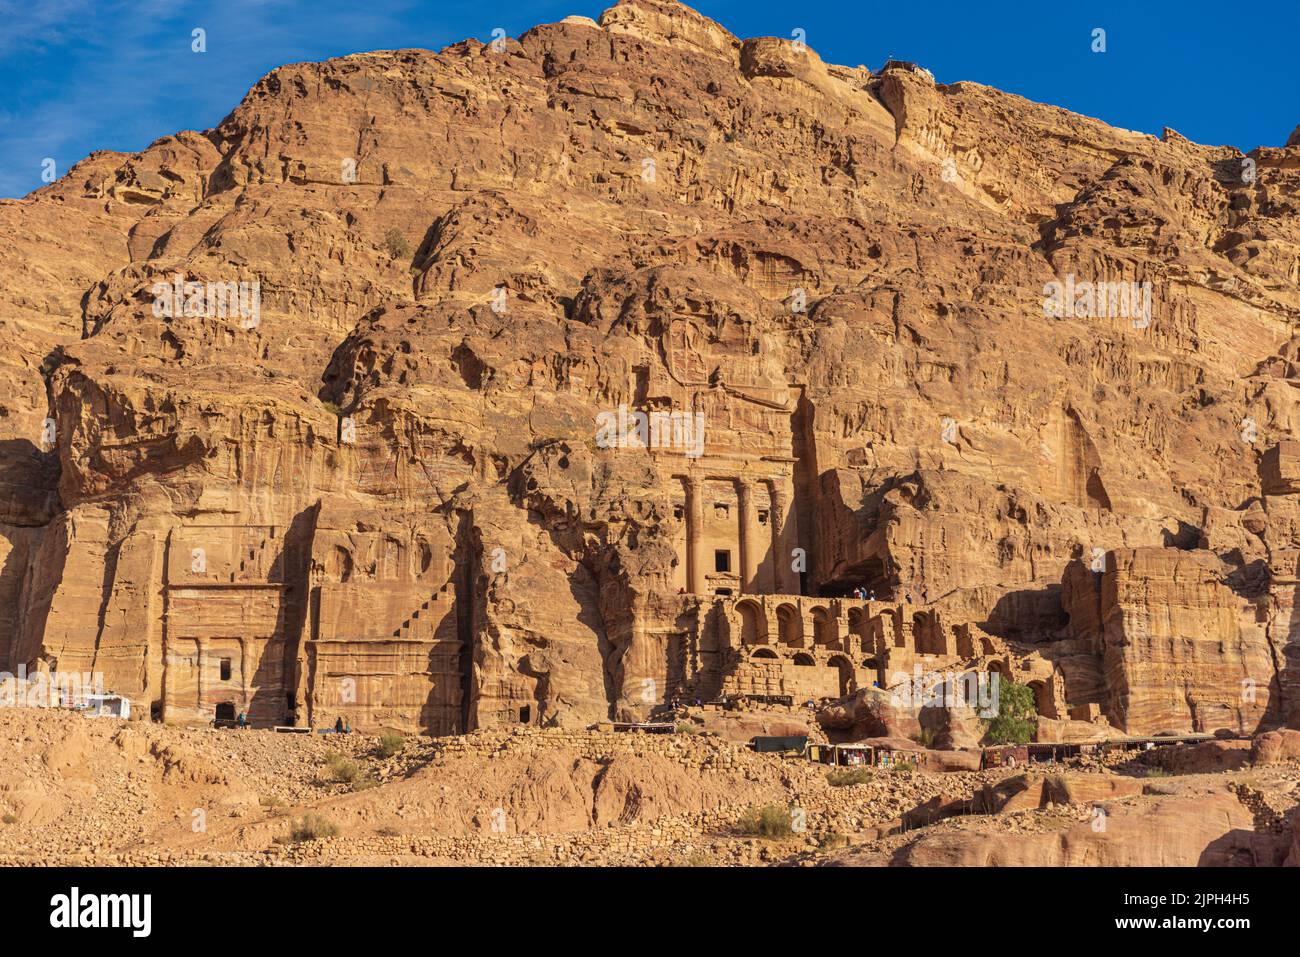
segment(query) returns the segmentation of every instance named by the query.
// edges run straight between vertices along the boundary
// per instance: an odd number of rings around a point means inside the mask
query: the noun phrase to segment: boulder
[[[1252,763],[1263,765],[1300,761],[1300,731],[1283,729],[1263,733],[1253,739],[1250,755]]]

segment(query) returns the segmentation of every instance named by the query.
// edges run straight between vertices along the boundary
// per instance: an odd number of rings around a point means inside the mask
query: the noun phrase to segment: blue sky
[[[1282,145],[1300,122],[1300,70],[1294,44],[1300,33],[1300,3],[1290,0],[1244,3],[1041,0],[962,2],[937,0],[776,3],[771,0],[699,0],[694,6],[741,37],[805,32],[807,41],[827,61],[878,68],[889,55],[926,64],[941,82],[973,80],[1102,119],[1115,126],[1157,133],[1166,125],[1199,142],[1237,146]],[[258,78],[281,63],[321,59],[364,50],[420,47],[436,49],[471,35],[489,41],[496,26],[515,37],[530,26],[575,14],[595,16],[613,0],[440,0],[436,2],[365,0],[236,0],[208,3],[161,0],[0,0],[0,197],[20,196],[41,185],[42,160],[53,157],[59,175],[94,149],[137,151],[168,132],[215,127]],[[193,29],[206,30],[207,53],[191,52]],[[1092,53],[1092,30],[1106,30],[1106,53]]]

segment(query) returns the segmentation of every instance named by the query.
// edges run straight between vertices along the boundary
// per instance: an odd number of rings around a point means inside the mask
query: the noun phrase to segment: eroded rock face
[[[1111,774],[1091,774],[1065,773],[1044,776],[1018,775],[1006,778],[981,793],[976,803],[977,808],[984,813],[1006,813],[1055,805],[1078,804],[1142,795],[1142,781]]]
[[[1300,732],[1286,730],[1267,732],[1255,738],[1252,744],[1251,761],[1263,765],[1279,763],[1300,759]]]
[[[1300,627],[1293,622],[1300,533],[1297,376],[1300,144],[1239,152],[1129,132],[966,82],[943,85],[903,63],[877,72],[837,66],[781,39],[741,39],[684,6],[659,0],[627,0],[593,21],[571,17],[504,43],[362,54],[273,70],[216,129],[168,136],[138,154],[95,153],[47,188],[0,207],[0,665],[98,672],[143,715],[192,722],[245,709],[257,724],[350,722],[442,734],[489,726],[645,718],[667,703],[731,693],[834,699],[914,672],[994,671],[1034,686],[1040,712],[1064,741],[1106,730],[1253,730],[1300,722]],[[969,744],[973,731],[934,726]]]
[[[1203,794],[1166,796],[1120,802],[1107,801],[1104,829],[1086,821],[1062,830],[1023,834],[953,832],[928,834],[897,852],[892,863],[899,866],[1219,866],[1279,866],[1288,851],[1285,841],[1278,836],[1256,834],[1250,811],[1226,788]],[[843,863],[855,863],[850,855]]]
[[[1263,624],[1257,621],[1256,606],[1227,583],[1232,571],[1209,552],[1146,548],[1112,551],[1107,558],[1115,567],[1102,576],[1103,658],[1111,704],[1108,711],[1121,725],[1154,731],[1192,727],[1243,730],[1255,728],[1264,717],[1271,696],[1248,693],[1252,679],[1271,672],[1270,649]]]

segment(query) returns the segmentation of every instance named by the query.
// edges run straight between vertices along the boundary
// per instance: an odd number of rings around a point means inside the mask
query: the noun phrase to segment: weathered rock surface
[[[1255,744],[1248,740],[1207,741],[1197,745],[1161,748],[1148,756],[1151,765],[1176,774],[1205,773],[1239,769],[1250,763]]]
[[[1193,796],[1166,796],[1130,802],[1107,804],[1103,828],[1091,820],[1061,829],[1027,833],[960,832],[930,833],[909,844],[894,857],[894,865],[905,866],[1278,866],[1289,849],[1283,836],[1255,833],[1252,814],[1232,793],[1222,790]]]
[[[1288,730],[1265,732],[1254,739],[1251,755],[1252,764],[1267,765],[1300,760],[1300,732]]]
[[[1047,773],[1007,776],[1003,770],[929,772],[894,768],[861,769],[848,784],[817,763],[757,753],[710,733],[672,734],[511,727],[438,738],[411,736],[398,744],[361,734],[296,734],[199,728],[86,717],[60,709],[0,707],[0,738],[7,760],[0,772],[0,864],[130,865],[239,864],[538,864],[691,865],[951,863],[1260,863],[1295,862],[1296,761],[1201,776],[1138,779],[1085,760]],[[761,809],[801,808],[805,828],[784,838],[759,838],[743,822]],[[335,836],[290,841],[291,828],[310,814],[336,831]],[[1020,807],[989,807],[988,795],[1010,796]],[[935,751],[926,767],[967,753]]]
[[[1142,794],[1142,783],[1138,779],[1106,774],[1075,774],[1032,775],[1022,774],[1006,778],[982,792],[977,801],[977,807],[985,813],[998,813],[1041,808],[1053,804],[1080,804],[1093,801],[1102,801]]]
[[[1300,142],[1240,152],[1129,132],[968,82],[937,85],[925,71],[837,67],[782,39],[740,39],[688,8],[665,0],[624,0],[594,21],[573,17],[496,45],[368,53],[272,70],[216,129],[167,136],[137,154],[95,153],[51,185],[0,209],[0,667],[97,672],[142,715],[186,723],[246,709],[256,725],[334,722],[444,734],[485,727],[645,717],[671,701],[734,694],[835,699],[913,670],[996,671],[1033,685],[1043,718],[1135,733],[1300,726],[1300,634],[1295,597],[1300,561],[1300,338]],[[1059,310],[1044,308],[1053,282],[1076,292]],[[974,729],[938,724],[954,743],[970,743]]]

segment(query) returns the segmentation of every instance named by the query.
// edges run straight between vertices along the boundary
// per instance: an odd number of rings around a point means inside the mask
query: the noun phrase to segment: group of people
[[[859,586],[853,589],[853,597],[861,600],[876,601],[874,590],[869,592],[864,586]]]

